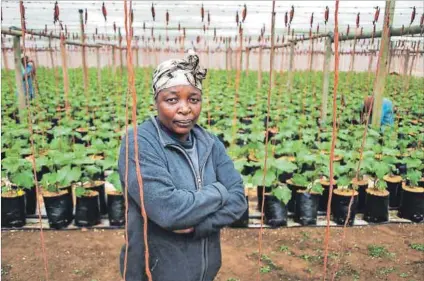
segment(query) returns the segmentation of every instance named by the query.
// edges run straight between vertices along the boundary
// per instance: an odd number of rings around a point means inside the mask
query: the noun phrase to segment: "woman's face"
[[[196,123],[200,114],[202,106],[202,98],[200,90],[190,85],[181,85],[179,86],[175,86],[161,90],[156,98],[156,108],[158,113],[158,117],[161,123],[172,132],[176,134],[181,141],[187,140],[190,131]]]

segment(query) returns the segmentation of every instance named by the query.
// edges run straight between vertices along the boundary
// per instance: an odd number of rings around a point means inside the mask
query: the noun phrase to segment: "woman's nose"
[[[188,103],[186,102],[182,102],[180,107],[179,108],[179,113],[183,114],[184,115],[189,114],[191,111],[191,109]]]

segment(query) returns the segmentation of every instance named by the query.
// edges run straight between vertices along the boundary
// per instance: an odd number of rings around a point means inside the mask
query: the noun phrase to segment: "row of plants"
[[[271,209],[284,214],[285,208],[292,212],[297,211],[297,220],[304,224],[314,224],[313,216],[304,216],[301,212],[325,211],[328,194],[329,162],[332,128],[331,117],[325,123],[320,117],[322,82],[322,72],[295,72],[292,89],[287,89],[287,73],[276,74],[276,85],[273,90],[268,135],[270,139],[265,180],[263,173],[265,153],[266,98],[269,75],[263,72],[263,82],[258,89],[255,71],[242,76],[238,98],[234,99],[235,85],[235,72],[216,71],[211,70],[204,84],[203,112],[199,123],[220,138],[225,145],[237,168],[242,173],[246,187],[258,189],[258,199],[265,195],[265,213],[268,223],[276,226],[285,224],[282,220],[273,221]],[[30,162],[23,159],[36,159],[37,179],[45,191],[56,193],[72,184],[77,184],[76,195],[80,196],[89,195],[84,193],[80,183],[93,183],[106,180],[101,176],[107,170],[117,171],[117,157],[121,138],[125,129],[125,75],[114,75],[109,68],[102,70],[102,86],[97,88],[96,71],[90,70],[90,89],[86,96],[83,90],[81,69],[70,70],[70,77],[73,87],[69,97],[70,105],[69,118],[64,110],[63,89],[57,89],[52,70],[42,68],[38,71],[41,94],[32,102],[35,154],[31,153],[28,127],[25,116],[18,113],[13,89],[9,88],[7,82],[2,84],[2,178],[7,178],[16,186],[33,190],[34,182]],[[422,178],[423,168],[423,94],[420,88],[424,78],[412,78],[407,92],[397,76],[388,78],[386,93],[397,108],[395,126],[381,131],[370,127],[368,131],[363,154],[360,156],[364,126],[359,124],[361,103],[372,87],[363,81],[372,83],[373,75],[357,73],[352,74],[340,73],[338,106],[336,154],[334,176],[337,186],[332,200],[341,206],[333,208],[333,220],[343,224],[346,215],[338,214],[339,210],[346,211],[346,201],[352,194],[356,194],[358,210],[363,211],[380,204],[383,211],[371,211],[369,221],[385,221],[387,197],[389,201],[388,208],[400,208],[400,215],[415,221],[423,221]],[[152,69],[136,69],[136,85],[138,97],[137,113],[139,123],[155,113],[149,82]],[[3,79],[11,78],[11,72],[2,72]],[[412,211],[403,211],[402,206],[411,207]],[[373,187],[367,190],[368,181],[373,182]],[[244,226],[248,218],[248,213],[242,219]],[[329,112],[333,111],[329,103]],[[239,101],[234,107],[234,100]]]

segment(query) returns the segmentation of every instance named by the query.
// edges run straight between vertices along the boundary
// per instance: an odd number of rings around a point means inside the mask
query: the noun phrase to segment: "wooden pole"
[[[83,74],[84,90],[86,98],[86,109],[88,112],[88,102],[89,104],[88,95],[88,73],[86,61],[86,50],[84,45],[85,41],[84,27],[83,18],[83,10],[79,8],[80,20],[81,40],[81,44],[83,44],[82,49],[82,56]]]
[[[120,68],[121,78],[123,74],[123,58],[122,41],[121,28],[118,29],[119,44],[119,48],[120,62]]]
[[[408,68],[409,64],[410,52],[409,48],[405,50],[404,61],[404,68],[403,75],[406,77],[408,74]]]
[[[100,51],[99,49],[101,48],[96,48],[96,52],[97,68],[97,79],[98,89],[101,93],[101,75],[100,58]]]
[[[18,36],[14,36],[13,39],[14,56],[15,72],[16,85],[18,94],[18,106],[20,115],[22,114],[22,110],[26,109],[26,104],[24,90],[24,85],[22,71],[21,54],[20,41],[20,37]]]
[[[323,90],[322,94],[321,115],[321,126],[324,126],[326,123],[327,114],[328,98],[329,89],[330,73],[330,67],[332,51],[331,45],[332,43],[332,39],[328,37],[325,41],[325,55],[324,59],[323,76]]]
[[[1,44],[2,52],[3,62],[5,70],[8,71],[9,69],[8,61],[5,47],[4,46],[4,40],[1,40]]]
[[[249,68],[249,62],[250,54],[250,50],[248,47],[246,50],[246,54],[245,69],[245,74],[246,78],[248,76]]]
[[[388,59],[389,55],[390,41],[390,30],[393,20],[394,11],[395,7],[395,0],[386,0],[384,21],[382,37],[380,43],[380,51],[379,55],[380,57],[377,72],[376,80],[374,88],[374,96],[372,120],[372,125],[377,128],[379,128],[381,124],[382,105],[383,101],[384,89],[387,73]]]
[[[291,43],[290,46],[290,54],[289,63],[288,76],[287,87],[289,91],[292,89],[293,83],[293,78],[294,72],[293,74],[294,64],[294,59],[295,43]]]
[[[116,50],[115,52],[116,47],[114,46],[112,46],[112,66],[113,74],[116,74]]]
[[[60,46],[62,62],[63,82],[64,87],[64,91],[65,109],[67,117],[69,118],[70,114],[69,109],[70,109],[69,104],[69,81],[68,74],[67,57],[65,45],[65,39],[63,35],[64,34],[62,34],[60,42]]]
[[[259,51],[258,74],[257,88],[260,89],[262,85],[262,69],[263,53],[263,49],[261,45],[259,48]]]

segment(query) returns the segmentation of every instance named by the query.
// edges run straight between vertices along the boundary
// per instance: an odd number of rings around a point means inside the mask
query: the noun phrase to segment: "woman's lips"
[[[178,120],[174,121],[174,123],[181,127],[188,127],[192,125],[193,121],[191,120]]]

